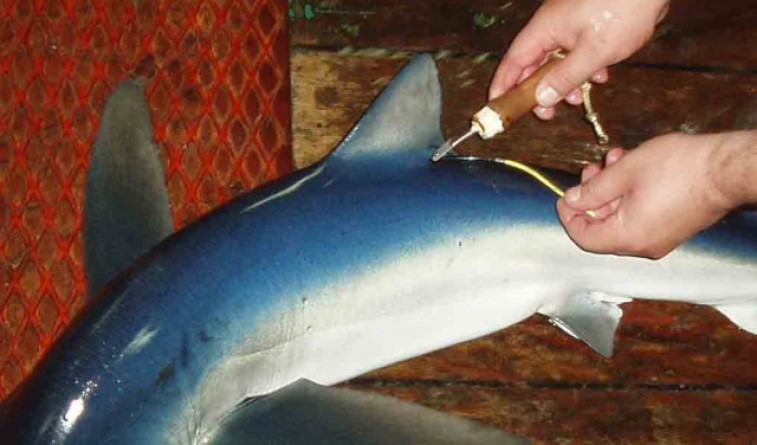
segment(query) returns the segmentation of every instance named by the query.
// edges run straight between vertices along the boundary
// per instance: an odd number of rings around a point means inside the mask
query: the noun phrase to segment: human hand
[[[607,155],[604,167],[594,164],[585,167],[582,173],[582,183],[566,192],[565,198],[557,202],[557,213],[569,236],[583,249],[594,252],[660,258],[695,234],[716,222],[732,209],[757,200],[757,187],[754,172],[757,167],[757,138],[754,132],[734,132],[720,134],[695,136],[679,134],[667,135],[650,140],[630,152],[614,148]],[[587,216],[585,210],[595,210],[596,218]]]
[[[560,49],[570,50],[568,56],[548,72],[536,88],[536,98],[539,105],[533,112],[542,119],[551,119],[554,115],[554,105],[563,98],[569,103],[577,105],[583,102],[579,84],[588,79],[600,83],[607,81],[608,75],[606,67],[627,58],[642,46],[652,35],[656,24],[665,14],[670,0],[547,0],[511,44],[495,72],[489,91],[489,99],[499,97],[531,74],[544,61],[550,52]]]

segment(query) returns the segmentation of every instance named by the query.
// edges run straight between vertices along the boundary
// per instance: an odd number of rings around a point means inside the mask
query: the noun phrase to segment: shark
[[[442,105],[438,71],[431,55],[416,56],[390,83],[338,147],[318,163],[242,195],[174,234],[145,97],[138,82],[124,81],[108,100],[93,151],[88,179],[85,238],[90,291],[97,294],[41,361],[33,373],[0,408],[0,435],[14,443],[204,444],[217,443],[521,443],[524,439],[484,425],[385,398],[331,387],[372,370],[494,332],[539,313],[604,356],[611,355],[623,304],[634,298],[673,300],[713,306],[741,328],[757,334],[757,219],[751,212],[736,212],[660,260],[593,254],[579,249],[565,234],[556,216],[554,195],[525,174],[494,163],[456,158],[430,163],[433,149],[443,143],[440,121]],[[572,175],[549,172],[550,177],[564,184],[577,181]]]

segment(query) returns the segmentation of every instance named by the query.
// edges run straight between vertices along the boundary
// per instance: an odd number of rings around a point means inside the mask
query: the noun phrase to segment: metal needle
[[[443,145],[434,150],[432,157],[432,161],[436,162],[440,159],[455,147],[473,135],[478,133],[474,127],[470,127],[472,128],[465,134],[461,136],[456,139],[450,139],[446,141]]]

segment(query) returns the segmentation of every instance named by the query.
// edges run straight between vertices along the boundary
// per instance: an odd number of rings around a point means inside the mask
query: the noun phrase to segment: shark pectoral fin
[[[154,141],[152,121],[147,100],[140,82],[128,80],[120,83],[106,103],[92,151],[86,186],[84,231],[86,272],[88,277],[88,291],[90,298],[98,293],[104,285],[155,245],[173,232],[173,224],[168,195],[158,148]]]
[[[753,334],[757,335],[757,300],[747,301],[734,304],[725,304],[716,306],[716,308],[730,320],[739,327]]]
[[[222,423],[209,442],[230,445],[246,443],[287,445],[304,444],[400,444],[471,444],[475,445],[502,444],[526,444],[530,442],[525,439],[505,432],[497,428],[382,395],[341,388],[324,387],[305,380],[300,380],[272,394],[252,400],[237,407]]]
[[[551,323],[560,328],[577,339],[581,340],[597,352],[606,357],[611,357],[613,353],[615,333],[623,313],[618,304],[631,301],[629,298],[615,296],[595,291],[583,291],[569,297],[559,304],[552,306],[547,306],[540,309],[539,313],[548,316]]]

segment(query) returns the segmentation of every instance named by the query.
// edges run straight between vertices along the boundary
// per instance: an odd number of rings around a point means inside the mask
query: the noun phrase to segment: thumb
[[[551,107],[586,80],[606,66],[596,53],[590,49],[591,45],[579,44],[566,58],[556,64],[542,79],[536,87],[536,99],[538,104],[543,107]]]
[[[626,192],[631,181],[630,169],[625,168],[621,160],[579,185],[569,189],[565,193],[565,201],[568,206],[580,210],[593,210],[598,209],[614,201],[619,198]]]

